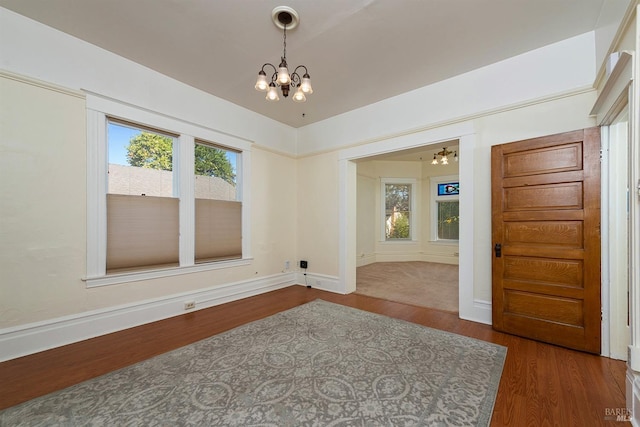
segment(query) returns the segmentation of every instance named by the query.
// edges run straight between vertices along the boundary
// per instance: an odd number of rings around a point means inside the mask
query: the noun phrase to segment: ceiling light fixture
[[[287,29],[291,30],[297,27],[299,20],[297,12],[292,8],[285,6],[278,6],[272,10],[272,20],[277,27],[283,29],[283,53],[278,69],[271,63],[264,64],[258,74],[255,89],[262,92],[266,92],[266,99],[270,101],[279,101],[277,87],[280,87],[283,96],[286,98],[291,90],[297,87],[296,91],[292,98],[296,102],[306,102],[306,96],[313,93],[307,67],[304,65],[300,65],[295,68],[293,73],[289,73],[286,57],[286,33]],[[273,72],[269,80],[265,71],[265,67],[271,67]],[[304,73],[301,78],[297,71],[304,68]]]
[[[446,165],[449,163],[448,155],[452,154],[454,155],[454,161],[457,162],[458,160],[457,151],[453,151],[447,150],[447,147],[442,147],[444,148],[440,151],[434,154],[431,164],[435,165],[439,164]],[[440,163],[438,161],[437,156],[441,156]]]

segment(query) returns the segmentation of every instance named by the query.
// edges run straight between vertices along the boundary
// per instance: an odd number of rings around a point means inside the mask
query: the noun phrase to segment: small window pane
[[[410,207],[411,195],[411,184],[385,184],[385,235],[386,239],[408,239],[411,237],[410,221],[411,205]]]
[[[113,194],[157,196],[158,197],[173,197],[173,181],[172,166],[174,138],[147,130],[124,125],[119,123],[108,122],[108,193]]]
[[[195,162],[194,166],[195,174],[195,198],[200,199],[222,200],[237,201],[236,174],[237,161],[239,156],[237,152],[223,149],[200,143],[196,143],[195,148]]]
[[[457,195],[459,195],[459,183],[457,182],[452,182],[448,183],[439,183],[438,186],[438,196]]]
[[[438,239],[449,240],[459,240],[459,201],[453,201],[447,202],[442,201],[437,202],[438,210]]]

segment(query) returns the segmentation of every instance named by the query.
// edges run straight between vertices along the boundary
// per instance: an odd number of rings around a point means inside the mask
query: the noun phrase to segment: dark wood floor
[[[462,320],[452,313],[397,303],[360,295],[339,295],[299,286],[292,287],[206,309],[5,362],[0,363],[0,409],[5,408],[126,366],[238,326],[319,298],[329,301],[496,343],[509,347],[495,405],[491,426],[589,426],[612,425],[620,426],[626,424],[606,420],[607,410],[625,407],[625,363],[496,332],[490,326]]]

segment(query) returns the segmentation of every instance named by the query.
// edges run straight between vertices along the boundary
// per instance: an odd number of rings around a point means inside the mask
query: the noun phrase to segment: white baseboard
[[[310,273],[306,273],[306,279],[304,273],[300,272],[297,275],[297,283],[303,285],[310,286],[313,288],[326,291],[337,293],[344,294],[341,289],[339,279],[339,277],[320,274]]]
[[[636,373],[627,365],[626,378],[626,405],[627,413],[630,417],[625,421],[630,421],[633,427],[640,427],[640,390],[639,386],[640,380],[640,375]],[[616,408],[613,407],[614,413]]]
[[[475,299],[472,304],[465,304],[461,301],[459,309],[459,317],[462,319],[490,325],[492,324],[492,305],[490,301],[479,300]]]
[[[187,313],[184,308],[185,302],[195,301],[195,309],[189,310],[189,312],[264,293],[300,283],[295,273],[289,272],[245,281],[221,285],[194,292],[190,292],[114,307],[87,312],[0,330],[0,362],[46,350],[125,329]],[[325,278],[318,276],[321,285],[333,286]]]
[[[374,254],[375,260],[374,262],[403,262],[418,261],[422,261],[423,255],[417,252],[379,252]]]
[[[360,267],[377,262],[396,262],[419,261],[437,263],[457,265],[459,264],[459,259],[457,256],[447,255],[431,254],[417,253],[413,252],[411,253],[380,253],[360,254],[356,259],[356,267]]]
[[[457,256],[448,255],[430,254],[423,254],[420,260],[426,262],[439,263],[444,264],[459,265],[459,257]]]
[[[371,264],[376,262],[376,254],[374,253],[364,254],[364,253],[359,255],[356,259],[356,267],[360,267]]]

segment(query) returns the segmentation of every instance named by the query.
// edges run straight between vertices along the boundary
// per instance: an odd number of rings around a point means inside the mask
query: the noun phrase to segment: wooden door
[[[493,326],[496,330],[575,349],[599,354],[601,343],[600,256],[600,138],[599,127],[505,144],[492,147],[492,236],[494,248],[492,269],[493,285]]]

